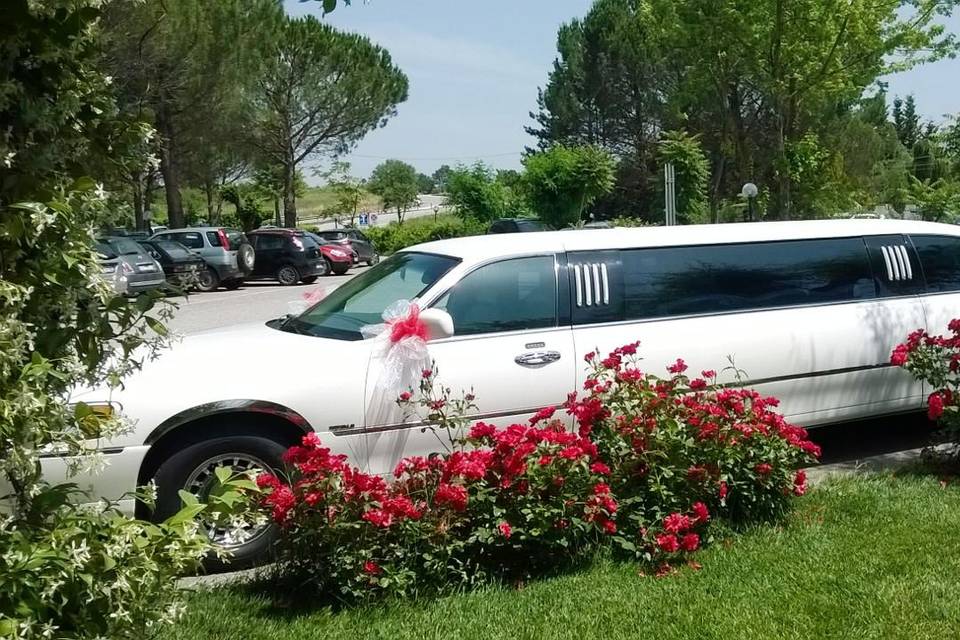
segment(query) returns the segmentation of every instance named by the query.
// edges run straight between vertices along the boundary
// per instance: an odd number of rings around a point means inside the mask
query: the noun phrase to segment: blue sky
[[[531,122],[528,112],[536,108],[537,89],[544,84],[556,52],[556,32],[561,23],[586,14],[593,0],[401,0],[354,0],[352,7],[342,7],[325,19],[339,28],[362,33],[387,49],[410,80],[410,96],[384,128],[371,132],[347,158],[355,175],[364,177],[385,158],[399,158],[430,174],[443,163],[452,165],[480,160],[499,168],[518,168],[522,149],[532,141],[522,128]],[[892,95],[914,93],[923,117],[940,122],[945,114],[960,112],[960,60],[944,60],[887,79]],[[284,1],[290,14],[321,13],[320,2]],[[953,17],[947,25],[955,32],[960,32],[960,17]]]

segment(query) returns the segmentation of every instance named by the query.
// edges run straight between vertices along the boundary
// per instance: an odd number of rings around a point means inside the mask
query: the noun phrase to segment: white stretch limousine
[[[425,454],[437,448],[435,435],[406,423],[371,423],[367,418],[382,365],[374,340],[363,340],[360,327],[378,322],[385,307],[400,299],[419,300],[434,332],[428,348],[443,384],[456,390],[474,388],[481,419],[500,424],[523,420],[539,408],[560,403],[585,381],[584,355],[597,347],[603,352],[639,339],[646,370],[663,373],[665,366],[682,356],[694,371],[723,368],[729,355],[758,391],[782,398],[781,409],[792,422],[810,425],[920,409],[925,390],[906,373],[889,365],[890,350],[915,328],[941,329],[960,312],[960,228],[940,224],[876,220],[848,220],[551,232],[473,237],[424,244],[405,250],[345,284],[300,316],[190,336],[113,392],[87,392],[77,399],[90,403],[108,402],[137,422],[134,433],[101,445],[112,464],[100,477],[82,478],[80,485],[110,498],[156,478],[161,516],[176,508],[178,488],[203,493],[215,466],[276,467],[284,449],[312,430],[334,451],[348,454],[354,463],[375,473],[387,473],[401,456]],[[231,370],[221,355],[241,349],[248,355],[242,370]],[[63,461],[53,458],[44,461],[49,480],[63,481]],[[240,563],[265,542],[257,538],[237,550]]]

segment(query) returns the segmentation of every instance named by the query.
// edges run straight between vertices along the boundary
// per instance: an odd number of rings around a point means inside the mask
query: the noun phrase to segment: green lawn
[[[192,594],[187,619],[161,638],[270,640],[451,638],[455,640],[553,638],[577,640],[634,638],[677,639],[882,638],[886,639],[955,638],[960,634],[960,489],[929,478],[876,476],[828,481],[800,500],[796,511],[783,527],[758,528],[698,555],[702,568],[659,579],[639,576],[635,565],[602,561],[586,572],[533,583],[522,589],[493,589],[431,601],[399,603],[334,612],[324,609],[295,612],[272,608],[269,598],[234,589]]]
[[[308,187],[302,196],[297,198],[298,217],[303,218],[313,218],[322,215],[324,211],[333,205],[335,201],[335,194],[327,187]],[[362,202],[359,210],[377,211],[381,208],[379,198],[372,194],[367,194]]]

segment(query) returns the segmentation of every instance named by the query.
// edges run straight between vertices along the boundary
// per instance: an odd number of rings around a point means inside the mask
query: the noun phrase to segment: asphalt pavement
[[[282,286],[275,281],[250,281],[233,291],[220,290],[208,293],[193,293],[186,297],[174,297],[169,300],[178,306],[174,318],[167,323],[169,329],[183,335],[239,324],[254,322],[264,322],[290,313],[292,304],[302,303],[304,294],[315,290],[336,287],[369,268],[364,265],[351,268],[347,274],[340,276],[332,275],[323,277],[309,285]]]

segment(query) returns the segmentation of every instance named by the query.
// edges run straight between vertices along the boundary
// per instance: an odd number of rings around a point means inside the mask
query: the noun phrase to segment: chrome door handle
[[[560,353],[556,351],[535,351],[521,354],[515,357],[515,362],[519,365],[527,367],[538,367],[558,361],[561,357]]]

